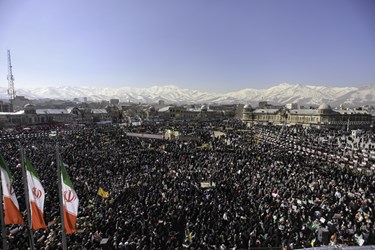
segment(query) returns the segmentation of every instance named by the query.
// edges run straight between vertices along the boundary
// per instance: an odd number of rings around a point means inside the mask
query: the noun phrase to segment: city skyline
[[[32,2],[26,3],[3,0],[0,5],[0,86],[7,87],[7,49],[11,49],[15,88],[26,88],[54,86],[136,87],[141,88],[169,85],[205,91],[226,92],[249,88],[267,88],[284,82],[337,87],[351,86],[358,87],[375,83],[375,29],[374,1],[218,1],[115,1],[107,3],[96,1]]]

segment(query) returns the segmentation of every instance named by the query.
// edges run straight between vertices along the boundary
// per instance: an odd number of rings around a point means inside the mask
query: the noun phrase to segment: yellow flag
[[[310,242],[312,243],[310,243],[312,247],[314,247],[316,239],[315,238]]]
[[[103,198],[108,198],[109,196],[109,192],[104,191],[104,189],[100,187],[99,188],[97,194]]]

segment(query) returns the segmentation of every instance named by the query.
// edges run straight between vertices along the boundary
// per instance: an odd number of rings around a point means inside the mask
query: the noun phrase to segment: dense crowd
[[[308,157],[319,158],[324,161],[333,162],[337,165],[354,169],[354,171],[362,171],[371,173],[375,171],[375,138],[372,131],[368,131],[358,130],[350,131],[318,129],[305,129],[301,127],[283,127],[265,126],[260,128],[259,138],[267,141],[280,147],[297,152]]]
[[[339,167],[332,163],[298,154],[265,140],[258,140],[260,133],[281,133],[279,129],[267,129],[255,126],[247,128],[239,120],[217,123],[174,124],[172,128],[184,134],[194,134],[200,140],[167,140],[145,139],[126,136],[125,128],[111,127],[90,127],[75,129],[73,133],[60,132],[54,137],[36,137],[2,140],[0,150],[9,164],[15,180],[14,187],[22,211],[26,218],[21,169],[16,167],[20,162],[20,147],[24,148],[26,157],[30,160],[39,175],[46,192],[44,215],[49,229],[33,232],[37,249],[61,249],[56,163],[56,146],[58,146],[80,201],[77,225],[78,232],[67,236],[69,249],[100,249],[100,241],[107,238],[111,249],[246,249],[260,247],[276,247],[299,248],[323,245],[350,245],[375,244],[374,216],[375,179],[373,174],[359,174],[348,168]],[[10,249],[27,249],[29,244],[25,226],[7,226]],[[150,125],[142,127],[126,128],[127,132],[158,133],[167,128],[171,129],[171,125]],[[301,140],[317,137],[318,130],[295,134]],[[97,194],[99,186],[110,193],[107,199]],[[212,138],[212,132],[218,130],[225,132],[224,136]]]

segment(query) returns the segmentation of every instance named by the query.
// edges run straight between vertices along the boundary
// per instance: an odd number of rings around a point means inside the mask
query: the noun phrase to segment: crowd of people
[[[3,139],[0,147],[0,151],[8,163],[14,178],[14,187],[22,211],[26,219],[26,209],[23,191],[22,173],[19,167],[21,146],[39,175],[46,192],[44,217],[49,229],[34,232],[36,249],[61,249],[61,241],[56,163],[56,147],[58,147],[79,199],[79,212],[77,222],[77,232],[67,236],[69,249],[102,249],[105,238],[108,249],[240,249],[280,247],[293,248],[316,247],[322,245],[370,245],[375,243],[374,215],[375,209],[375,174],[362,174],[319,158],[308,157],[264,139],[272,133],[278,138],[282,132],[280,128],[256,126],[247,127],[238,120],[224,122],[184,124],[160,124],[128,128],[110,127],[80,127],[70,131],[59,131],[55,137],[37,136]],[[164,140],[129,137],[125,132],[160,133],[166,129],[173,129],[183,134],[192,134],[200,140]],[[26,227],[21,225],[7,226],[7,238],[11,249],[26,249],[29,245]],[[300,140],[317,135],[317,130],[307,133],[295,133]],[[108,193],[108,198],[98,195],[99,187]],[[221,131],[226,133],[219,137],[212,137],[213,131]]]
[[[293,151],[308,157],[318,158],[330,162],[335,162],[336,165],[340,165],[344,167],[349,167],[359,172],[363,171],[372,173],[375,169],[375,135],[370,131],[354,130],[354,134],[352,131],[313,129],[312,128],[306,129],[299,127],[281,127],[265,126],[260,129],[259,138],[269,142],[285,149],[289,149],[289,152]]]

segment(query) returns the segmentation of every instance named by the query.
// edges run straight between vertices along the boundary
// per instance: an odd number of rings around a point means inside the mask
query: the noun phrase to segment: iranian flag
[[[25,167],[26,171],[28,188],[30,207],[31,211],[32,225],[32,229],[36,230],[42,228],[47,229],[43,216],[44,201],[45,197],[45,192],[43,187],[36,172],[29,161],[25,158]]]
[[[64,165],[62,161],[60,161],[61,181],[61,189],[63,199],[64,219],[64,223],[66,234],[70,234],[76,232],[76,222],[78,211],[79,200],[77,195],[71,182]]]
[[[24,221],[20,212],[18,202],[12,185],[13,183],[13,179],[6,162],[5,161],[1,155],[0,156],[0,162],[1,178],[3,195],[4,209],[5,219],[5,223],[6,225],[13,224],[24,224]]]

